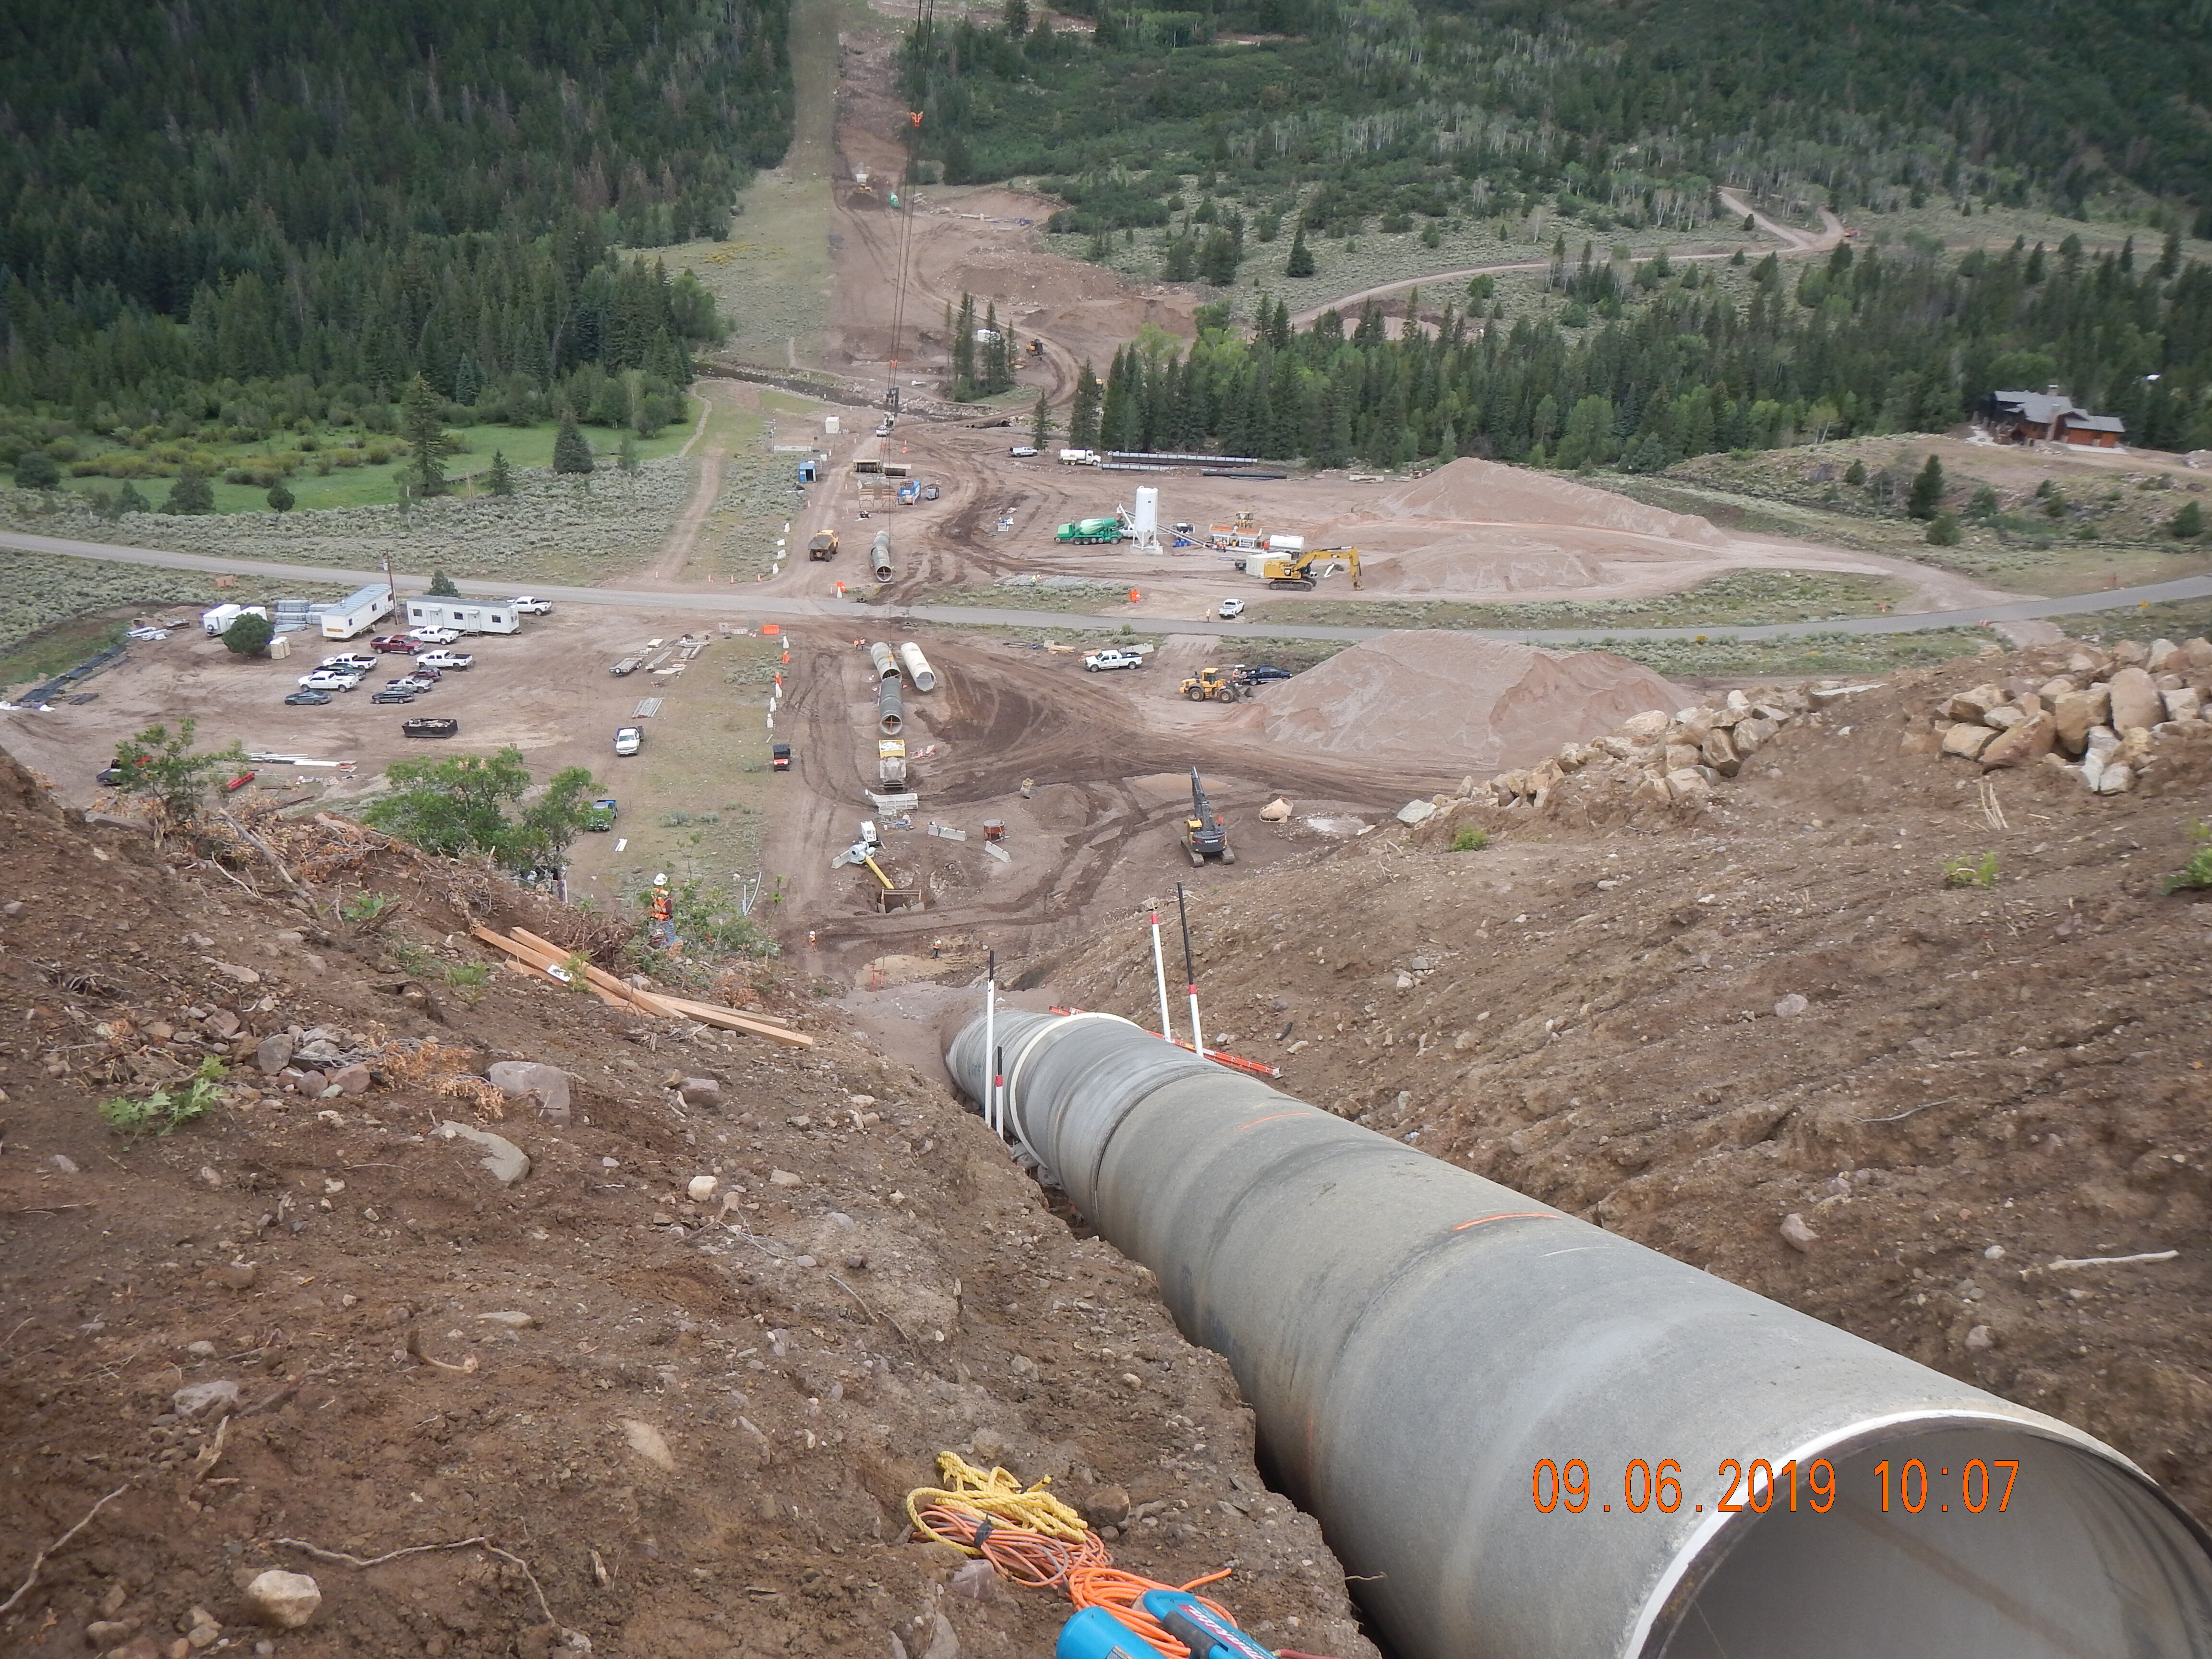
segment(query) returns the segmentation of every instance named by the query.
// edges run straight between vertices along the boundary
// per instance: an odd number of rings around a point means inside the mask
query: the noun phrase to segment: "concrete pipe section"
[[[876,642],[869,645],[867,648],[876,672],[879,679],[897,678],[901,672],[893,656],[891,648],[887,643]]]
[[[889,581],[892,577],[890,532],[885,530],[876,532],[872,544],[871,567],[876,580]]]
[[[878,688],[879,730],[884,736],[896,736],[902,730],[902,695],[900,681],[896,677],[879,680]]]
[[[915,688],[919,692],[926,693],[934,690],[937,682],[933,669],[917,644],[912,641],[902,642],[897,648],[898,657]]]
[[[1154,1271],[1183,1331],[1228,1358],[1252,1407],[1274,1480],[1321,1519],[1365,1607],[1402,1659],[2128,1659],[2212,1655],[2212,1540],[2127,1459],[2078,1429],[1971,1387],[1189,1054],[1110,1016],[999,1013],[1006,1126],[1109,1241]],[[987,1055],[980,1018],[954,1039],[947,1066],[971,1100],[983,1097]]]

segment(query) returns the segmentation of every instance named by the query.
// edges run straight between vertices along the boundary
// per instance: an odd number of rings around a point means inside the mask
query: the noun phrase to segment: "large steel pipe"
[[[1108,1240],[1153,1270],[1183,1331],[1231,1361],[1279,1483],[1320,1517],[1368,1609],[1403,1659],[2100,1659],[2212,1655],[2212,1540],[2127,1459],[2077,1429],[1950,1378],[1173,1048],[1114,1016],[999,1014],[1009,1127]],[[955,1038],[947,1065],[970,1099],[981,1099],[988,1070],[980,1018]]]
[[[867,648],[878,678],[896,678],[900,672],[890,645],[881,641],[870,644]]]
[[[877,532],[872,540],[871,556],[871,566],[875,580],[880,582],[890,581],[893,574],[891,558],[891,535],[888,530]]]
[[[916,642],[909,641],[901,642],[897,648],[899,659],[916,690],[926,694],[935,689],[936,678],[933,670]]]
[[[902,684],[896,677],[878,680],[878,720],[880,732],[886,736],[896,736],[903,728]]]

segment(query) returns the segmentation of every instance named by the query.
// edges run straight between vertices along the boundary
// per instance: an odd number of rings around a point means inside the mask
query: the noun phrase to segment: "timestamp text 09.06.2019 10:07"
[[[1948,1513],[1954,1507],[1973,1515],[2006,1513],[2012,1500],[2019,1467],[2016,1460],[1969,1460],[1955,1471],[1947,1466],[1933,1469],[1921,1458],[1896,1463],[1885,1459],[1868,1471],[1878,1489],[1865,1495],[1878,1498],[1881,1512]],[[1711,1503],[1691,1500],[1692,1512],[1767,1514],[1771,1511],[1829,1513],[1838,1497],[1838,1474],[1831,1460],[1819,1457],[1801,1467],[1796,1459],[1775,1466],[1765,1459],[1721,1461],[1715,1477],[1722,1489]],[[1621,1474],[1620,1508],[1628,1513],[1677,1513],[1685,1504],[1680,1462],[1671,1459],[1629,1461]],[[1539,1512],[1582,1514],[1592,1510],[1594,1495],[1589,1464],[1580,1457],[1558,1462],[1548,1458],[1537,1462],[1531,1474],[1531,1498]],[[1600,1496],[1594,1503],[1599,1513],[1613,1513],[1614,1503]]]

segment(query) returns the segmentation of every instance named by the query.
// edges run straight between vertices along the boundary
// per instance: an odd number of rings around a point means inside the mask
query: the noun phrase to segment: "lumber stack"
[[[802,1049],[814,1047],[814,1037],[792,1029],[787,1020],[757,1012],[743,1013],[720,1006],[639,989],[530,931],[518,927],[503,935],[478,923],[471,927],[472,936],[500,951],[524,972],[537,972],[572,983],[572,964],[581,965],[584,988],[606,1004],[660,1018],[682,1018],[757,1036]]]

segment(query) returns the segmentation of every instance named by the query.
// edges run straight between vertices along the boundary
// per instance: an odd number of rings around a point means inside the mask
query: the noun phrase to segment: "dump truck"
[[[808,556],[811,561],[827,562],[839,551],[839,537],[834,530],[811,537],[807,548]]]
[[[1246,562],[1247,574],[1255,574],[1267,581],[1271,588],[1310,590],[1316,586],[1319,576],[1330,574],[1329,566],[1341,563],[1349,572],[1352,589],[1361,587],[1359,556],[1356,547],[1307,550],[1291,556],[1272,556]]]
[[[1213,806],[1202,787],[1197,769],[1194,766],[1190,774],[1193,808],[1192,816],[1183,823],[1182,844],[1193,866],[1202,866],[1209,857],[1226,865],[1235,863],[1235,854],[1230,843],[1224,820]]]
[[[1184,679],[1180,687],[1181,694],[1188,700],[1232,702],[1238,701],[1243,694],[1242,686],[1233,673],[1216,666],[1207,666],[1200,669],[1195,677]]]
[[[1121,526],[1118,516],[1089,518],[1060,525],[1055,532],[1055,541],[1063,544],[1093,544],[1116,543],[1121,539]]]

